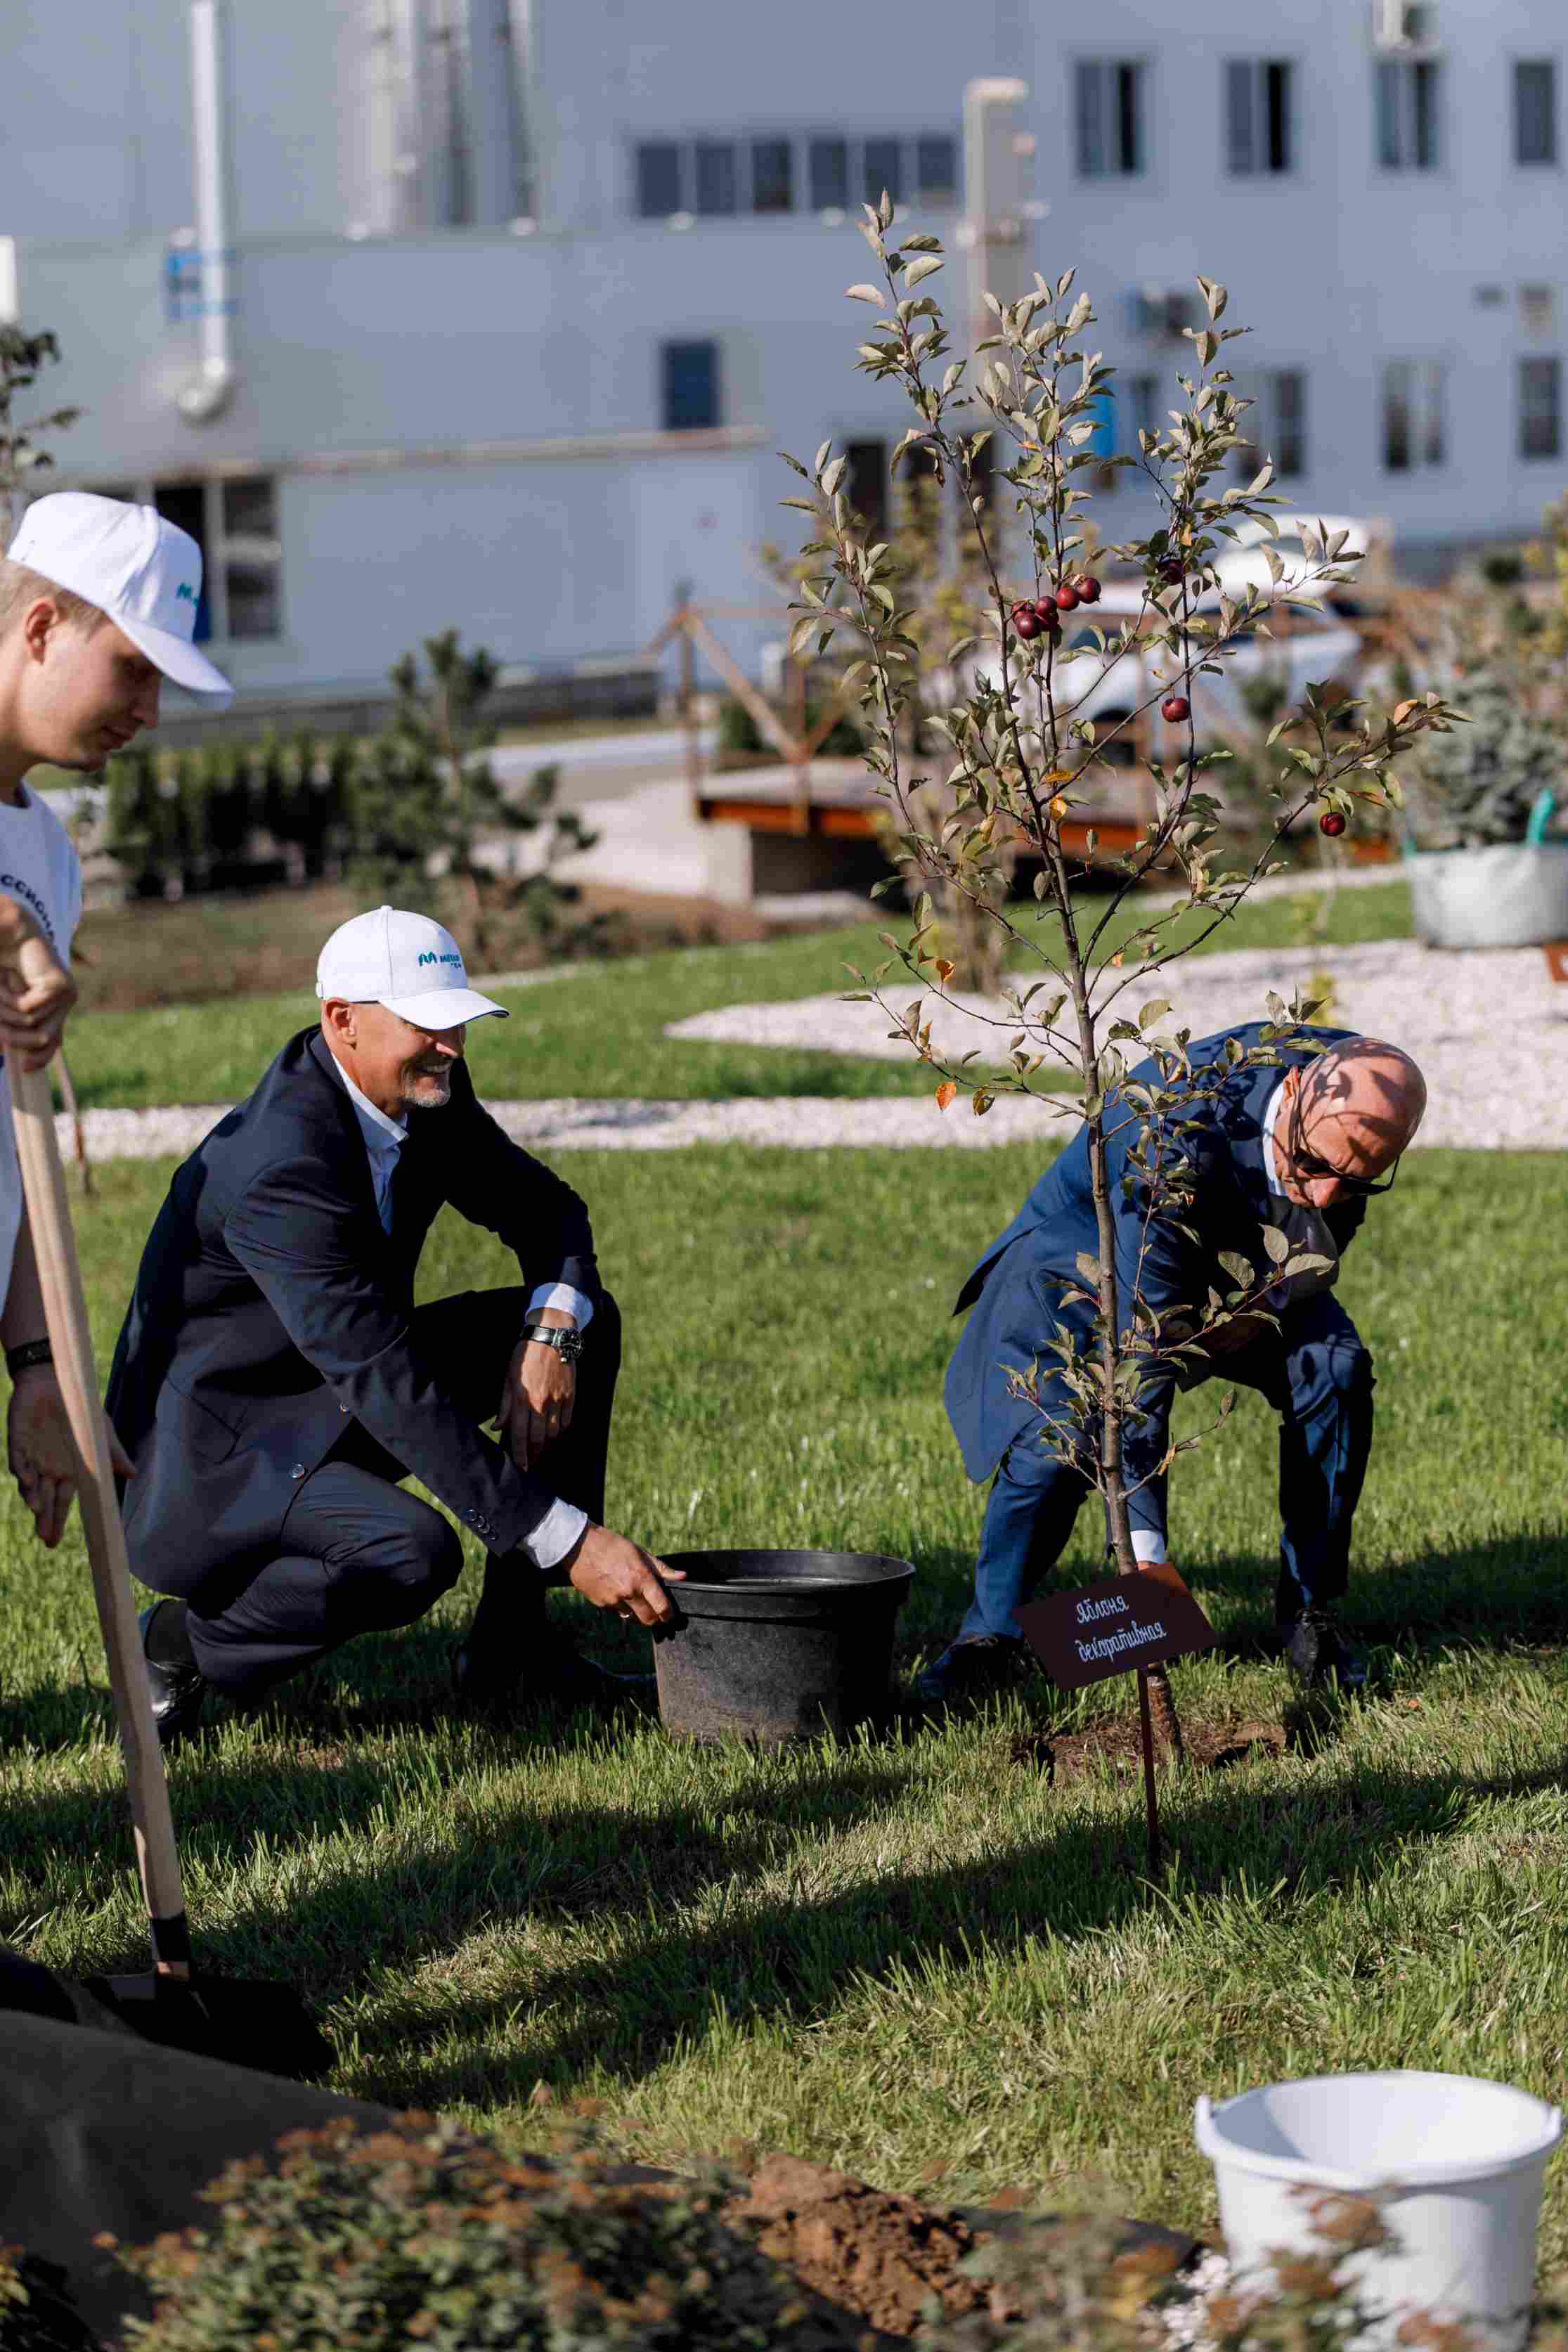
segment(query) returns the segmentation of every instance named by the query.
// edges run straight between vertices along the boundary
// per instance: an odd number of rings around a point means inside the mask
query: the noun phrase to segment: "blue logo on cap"
[[[183,581],[179,586],[176,592],[175,601],[189,600],[193,604],[197,602],[195,590],[193,584]]]

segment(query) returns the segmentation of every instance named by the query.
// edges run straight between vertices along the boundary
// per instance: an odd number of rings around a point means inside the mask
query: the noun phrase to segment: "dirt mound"
[[[986,2292],[981,2283],[957,2274],[957,2264],[982,2239],[963,2221],[933,2212],[912,2199],[877,2189],[850,2176],[785,2154],[765,2157],[748,2183],[748,2193],[731,2209],[735,2219],[752,2225],[763,2251],[822,2295],[890,2334],[906,2336],[915,2329],[929,2299],[936,2296],[949,2317],[958,2317],[985,2305]]]

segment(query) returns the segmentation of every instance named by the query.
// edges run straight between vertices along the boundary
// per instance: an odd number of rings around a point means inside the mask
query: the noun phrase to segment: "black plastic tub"
[[[674,1736],[695,1740],[743,1739],[771,1747],[846,1730],[880,1712],[886,1704],[895,1620],[914,1575],[911,1563],[888,1556],[805,1550],[736,1549],[664,1554],[667,1565],[685,1570],[686,1580],[669,1589],[679,1613],[677,1624],[654,1642],[661,1720]]]

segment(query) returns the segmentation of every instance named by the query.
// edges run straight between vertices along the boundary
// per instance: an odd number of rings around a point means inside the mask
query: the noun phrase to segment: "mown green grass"
[[[513,1018],[476,1028],[470,1045],[480,1089],[497,1098],[534,1099],[567,1095],[707,1099],[738,1096],[901,1096],[930,1090],[930,1074],[913,1060],[884,1063],[808,1051],[669,1040],[665,1026],[715,1007],[750,1002],[776,1003],[850,987],[845,964],[869,971],[886,955],[874,923],[841,932],[757,945],[694,949],[567,969],[526,988],[498,991]],[[314,1017],[314,998],[303,992],[152,1008],[96,1011],[73,1027],[68,1053],[78,1092],[89,1106],[231,1102],[247,1093],[287,1036]],[[1326,945],[1406,935],[1411,927],[1407,886],[1396,882],[1339,895],[1324,931]],[[1245,908],[1208,940],[1205,951],[1293,942],[1302,935],[1303,902],[1293,898]],[[1107,934],[1102,951],[1113,953],[1134,926],[1125,913]],[[894,981],[902,1003],[909,991],[900,971]]]
[[[534,2084],[604,2098],[628,2144],[658,2157],[748,2135],[910,2189],[939,2173],[944,2198],[1094,2177],[1124,2210],[1197,2227],[1214,2220],[1211,2178],[1190,2143],[1193,2099],[1315,2069],[1417,2065],[1500,2076],[1561,2099],[1568,2037],[1568,1677],[1561,1639],[1568,1392],[1568,1251],[1557,1158],[1416,1154],[1347,1259],[1342,1289],[1376,1355],[1378,1426],[1348,1613],[1376,1648],[1376,1694],[1301,1735],[1287,1757],[1166,1786],[1167,1873],[1145,1883],[1141,1790],[1110,1776],[1059,1790],[1012,1754],[1019,1734],[1124,1709],[1131,1685],[1113,1682],[1071,1710],[1040,1682],[1022,1702],[936,1727],[905,1712],[887,1733],[776,1759],[675,1748],[656,1727],[524,1714],[507,1728],[465,1722],[448,1704],[447,1650],[473,1600],[476,1562],[434,1623],[356,1644],[265,1721],[230,1724],[175,1761],[173,1785],[201,1950],[232,1969],[293,1980],[323,2006],[346,2089],[400,2104],[443,2105],[520,2136]],[[627,1314],[627,1360],[612,1470],[612,1517],[655,1547],[770,1543],[889,1550],[919,1570],[897,1643],[900,1677],[950,1629],[963,1602],[982,1498],[964,1482],[939,1404],[954,1283],[1035,1175],[1032,1154],[711,1152],[560,1156],[593,1206],[604,1268]],[[5,1674],[0,1933],[68,1969],[139,1964],[130,1851],[78,1533],[47,1559],[10,1497],[0,1507]],[[1290,1694],[1263,1642],[1275,1570],[1275,1434],[1260,1401],[1245,1394],[1218,1443],[1177,1467],[1172,1534],[1221,1646],[1176,1677],[1189,1721],[1281,1717]],[[112,1166],[79,1220],[99,1347],[106,1350],[162,1171]],[[488,1239],[444,1224],[426,1255],[429,1292],[506,1276]],[[630,1662],[640,1639],[563,1601],[599,1655]],[[1568,2177],[1548,2179],[1546,2252],[1568,2259]],[[1085,1512],[1062,1573],[1093,1574],[1099,1537]],[[1210,1412],[1213,1390],[1186,1402],[1186,1426]]]

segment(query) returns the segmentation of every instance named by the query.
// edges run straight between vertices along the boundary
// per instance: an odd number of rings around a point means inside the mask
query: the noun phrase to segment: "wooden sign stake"
[[[1162,1859],[1148,1667],[1213,1647],[1217,1636],[1175,1567],[1164,1562],[1144,1564],[1137,1571],[1026,1603],[1014,1615],[1028,1643],[1059,1687],[1070,1690],[1129,1672],[1136,1672],[1145,1797],[1148,1874],[1157,1875]]]
[[[1147,1671],[1140,1665],[1137,1672],[1141,1737],[1145,1790],[1148,1874],[1151,1879],[1157,1878],[1161,1856],[1153,1736]]]

